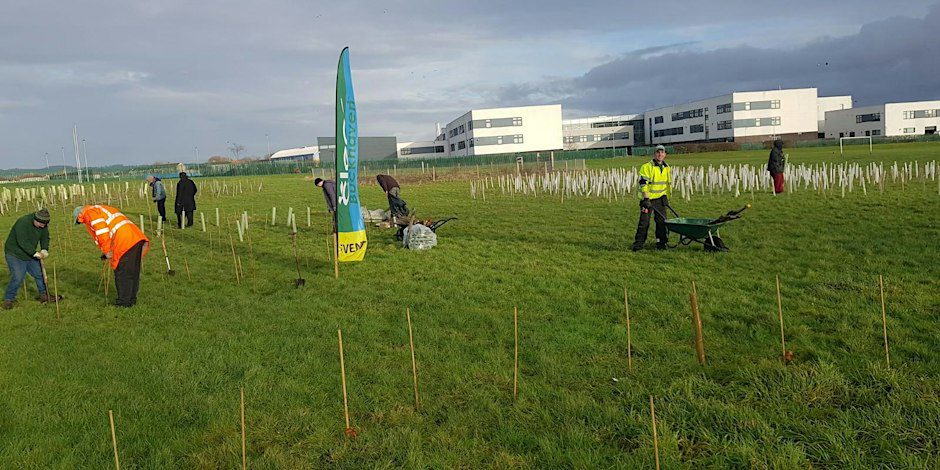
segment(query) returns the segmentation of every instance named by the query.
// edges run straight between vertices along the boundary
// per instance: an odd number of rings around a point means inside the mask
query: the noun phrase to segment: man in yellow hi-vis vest
[[[665,249],[667,245],[668,232],[665,223],[665,216],[668,204],[668,197],[671,193],[671,184],[670,167],[665,163],[666,151],[664,146],[657,145],[653,159],[640,167],[639,174],[639,190],[641,195],[640,207],[641,211],[632,251],[640,251],[646,242],[650,221],[650,215],[655,216],[657,249]]]

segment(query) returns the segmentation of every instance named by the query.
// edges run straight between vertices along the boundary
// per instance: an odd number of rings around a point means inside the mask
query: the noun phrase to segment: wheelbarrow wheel
[[[712,235],[711,237],[708,237],[703,240],[704,249],[708,252],[719,252],[728,251],[728,249],[725,245],[720,237],[716,235]]]

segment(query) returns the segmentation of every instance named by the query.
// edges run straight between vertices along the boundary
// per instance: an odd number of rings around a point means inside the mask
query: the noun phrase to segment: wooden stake
[[[692,283],[692,291],[690,294],[690,300],[693,317],[693,323],[695,335],[695,345],[698,362],[702,365],[706,365],[706,360],[704,346],[702,326],[699,309],[697,292],[694,281]]]
[[[186,270],[187,276],[189,281],[192,281],[191,274],[188,264],[188,260],[186,259],[184,259],[184,265]]]
[[[632,373],[633,370],[632,365],[632,346],[631,327],[631,323],[629,309],[628,296],[628,292],[626,287],[624,287],[624,297],[625,311],[627,332],[628,348],[628,371]]]
[[[242,470],[246,470],[247,466],[246,439],[245,409],[244,389],[240,387],[240,406],[241,428],[241,438],[242,460]]]
[[[59,300],[58,292],[57,287],[57,274],[55,261],[53,261],[53,278],[54,296],[56,309],[56,313],[57,319],[60,319]]]
[[[337,280],[339,276],[339,265],[338,261],[339,251],[339,241],[338,230],[336,230],[334,234],[335,240],[335,244],[334,249],[335,247],[334,258],[334,275]]]
[[[415,356],[414,343],[413,339],[412,326],[410,316],[410,308],[406,308],[406,314],[408,325],[409,338],[411,353],[411,359],[413,374],[413,378],[415,401],[415,406],[416,410],[420,410],[419,392],[418,385],[418,380]]]
[[[348,436],[351,429],[348,408],[348,403],[345,373],[344,357],[342,335],[341,330],[338,330],[338,338],[341,367],[341,377],[343,397],[344,412],[346,429],[345,431]]]
[[[886,322],[886,314],[884,293],[883,282],[883,276],[879,274],[879,281],[881,301],[883,326],[884,342],[886,358],[886,363],[889,368],[890,366],[890,359],[889,352],[887,331]]]
[[[776,289],[778,305],[778,312],[780,327],[780,332],[782,353],[782,357],[785,365],[787,362],[787,352],[785,343],[784,322],[782,312],[782,303],[780,286],[779,275],[776,275]]]
[[[514,341],[515,345],[514,350],[514,365],[513,388],[513,398],[515,401],[517,397],[518,383],[518,353],[519,349],[518,334],[518,310],[516,306],[514,306]]]
[[[650,402],[651,416],[652,429],[654,449],[655,465],[656,470],[660,470],[660,464],[658,442],[658,437],[656,421],[654,402],[653,396],[651,394],[649,397]]]
[[[108,297],[110,281],[110,277],[107,272],[109,262],[106,258],[103,263],[105,268],[103,269],[104,275],[104,295],[107,301]]]
[[[233,257],[233,263],[234,265],[237,284],[240,284],[240,279],[238,261],[236,253],[235,253],[233,237],[229,235],[230,240],[231,250]]]
[[[116,438],[115,426],[114,421],[113,415],[113,411],[109,409],[109,416],[110,426],[113,448],[114,457],[116,469],[120,470],[120,466],[118,452],[118,446]]]

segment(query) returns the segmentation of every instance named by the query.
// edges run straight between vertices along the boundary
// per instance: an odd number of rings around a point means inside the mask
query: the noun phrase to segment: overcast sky
[[[61,146],[73,162],[71,127],[77,124],[91,164],[192,160],[196,146],[202,159],[227,152],[227,141],[241,143],[252,156],[267,153],[267,133],[272,150],[315,144],[317,136],[332,135],[336,61],[342,46],[349,46],[362,135],[395,135],[401,140],[432,140],[435,122],[446,123],[471,108],[554,103],[563,103],[566,117],[635,112],[733,91],[814,86],[824,95],[851,94],[859,105],[906,100],[940,99],[940,4],[935,0],[774,1],[764,0],[695,2],[664,0],[637,2],[619,0],[572,3],[539,0],[451,2],[441,1],[248,2],[228,0],[103,1],[0,0],[0,167],[43,167],[47,151],[52,164],[62,164]]]

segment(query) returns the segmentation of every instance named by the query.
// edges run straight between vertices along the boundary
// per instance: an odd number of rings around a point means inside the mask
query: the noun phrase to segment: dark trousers
[[[185,212],[186,222],[186,226],[189,227],[193,225],[194,214],[194,210],[185,210],[180,207],[176,207],[176,211],[177,223],[178,228],[182,228],[183,219],[183,215]]]
[[[141,241],[136,244],[122,256],[114,273],[117,295],[116,306],[130,307],[136,304],[140,282],[143,248],[146,241]]]
[[[651,215],[655,218],[656,226],[655,230],[658,247],[665,247],[667,242],[668,233],[665,222],[666,207],[662,198],[651,199],[652,207],[649,211],[645,213],[641,210],[633,247],[635,249],[639,249],[643,247],[647,238]]]
[[[774,185],[774,192],[777,194],[784,192],[784,173],[771,173]]]
[[[166,210],[165,205],[166,200],[165,199],[161,200],[156,201],[156,202],[158,213],[162,219],[164,223],[167,222]]]

